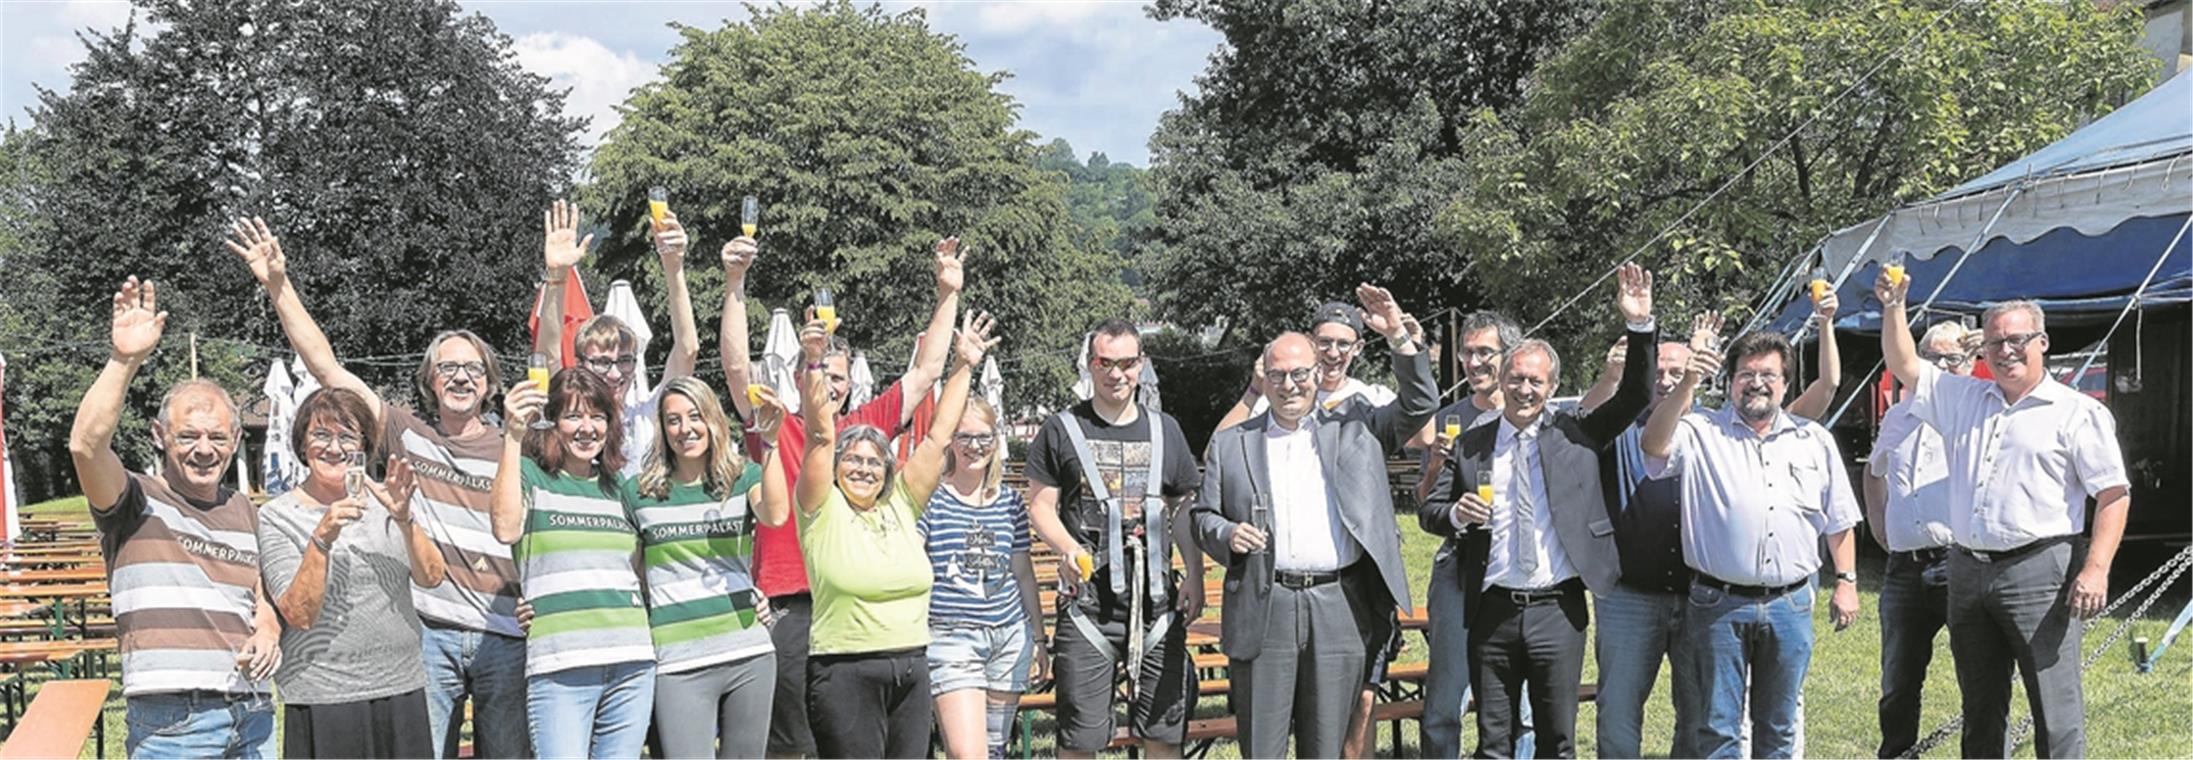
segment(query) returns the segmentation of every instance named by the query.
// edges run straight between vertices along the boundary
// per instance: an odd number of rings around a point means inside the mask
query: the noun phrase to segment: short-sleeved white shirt
[[[1949,525],[1957,545],[1979,550],[2007,550],[2046,538],[2078,534],[2084,530],[2086,498],[2129,483],[2112,414],[2100,402],[2048,377],[2015,404],[2008,403],[1995,382],[1950,374],[1932,366],[1923,366],[1910,401],[1912,414],[1942,433],[1948,458]]]
[[[1848,530],[1860,521],[1861,514],[1832,436],[1821,426],[1777,410],[1772,427],[1763,438],[1743,422],[1732,403],[1719,411],[1690,413],[1680,421],[1665,459],[1646,457],[1647,477],[1681,474],[1681,528],[1685,562],[1696,571],[1729,583],[1762,586],[1789,585],[1813,575],[1821,565],[1820,537]]]
[[[1868,473],[1885,480],[1887,502],[1883,511],[1883,526],[1890,551],[1905,552],[1948,546],[1952,541],[1952,533],[1948,525],[1949,505],[1948,460],[1941,434],[1912,414],[1910,400],[1893,405],[1883,417],[1876,442],[1869,457]]]

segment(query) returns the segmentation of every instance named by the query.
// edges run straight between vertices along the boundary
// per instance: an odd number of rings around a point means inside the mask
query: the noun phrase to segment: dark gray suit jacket
[[[1601,458],[1650,402],[1652,379],[1656,371],[1657,343],[1654,333],[1629,332],[1623,377],[1616,393],[1597,408],[1584,413],[1545,411],[1538,438],[1541,473],[1560,545],[1587,587],[1597,594],[1612,589],[1620,578],[1620,562],[1601,478]],[[1418,511],[1422,529],[1458,542],[1458,575],[1465,591],[1465,620],[1472,615],[1482,587],[1490,546],[1490,531],[1480,523],[1456,530],[1448,514],[1461,493],[1476,491],[1479,471],[1491,462],[1501,424],[1487,423],[1464,432],[1440,473],[1428,498]]]
[[[1437,409],[1437,389],[1426,352],[1421,350],[1413,356],[1393,356],[1394,374],[1399,384],[1396,402],[1379,407],[1352,401],[1332,411],[1314,412],[1303,424],[1315,424],[1314,441],[1329,489],[1338,502],[1343,524],[1376,568],[1375,578],[1360,567],[1346,578],[1357,598],[1382,600],[1366,617],[1391,621],[1394,605],[1409,606],[1408,578],[1401,556],[1385,459],[1428,421]],[[1257,502],[1272,506],[1265,440],[1267,426],[1274,424],[1268,411],[1236,427],[1216,433],[1207,450],[1203,485],[1192,511],[1197,542],[1206,554],[1225,566],[1221,647],[1230,659],[1251,660],[1259,654],[1268,611],[1273,572],[1273,553],[1234,554],[1229,545],[1236,524],[1250,522]]]

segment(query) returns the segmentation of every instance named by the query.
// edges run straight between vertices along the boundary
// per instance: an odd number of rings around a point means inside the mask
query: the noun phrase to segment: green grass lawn
[[[2134,635],[2157,641],[2187,598],[2187,580],[2181,578],[2086,675],[2088,753],[2097,757],[2193,757],[2193,640],[2180,641],[2152,674],[2136,674],[2128,652]],[[1816,605],[1817,640],[1806,686],[1806,755],[1814,757],[1872,757],[1878,738],[1875,708],[1879,693],[1879,633],[1875,605],[1880,569],[1878,558],[1861,558],[1862,614],[1853,628],[1836,634],[1826,618],[1826,604]],[[1956,686],[1945,634],[1939,638],[1926,689],[1922,731],[1931,731],[1958,713]],[[1424,602],[1424,584],[1438,540],[1416,528],[1413,517],[1402,517],[1401,530],[1416,604]],[[1644,749],[1648,756],[1665,756],[1673,730],[1673,717],[1667,701],[1666,671],[1647,708]],[[107,757],[121,757],[125,728],[118,686],[106,709]],[[1418,747],[1414,723],[1406,725],[1397,756],[1392,734],[1382,724],[1378,747],[1380,756],[1415,757]],[[1586,703],[1578,713],[1578,756],[1595,757],[1595,706]],[[1049,713],[1033,717],[1036,755],[1050,756],[1054,737]],[[26,514],[85,511],[82,497],[26,506]],[[2088,633],[2085,644],[2089,652],[2137,605],[2136,601]],[[1427,658],[1425,639],[1411,634],[1400,659],[1407,663]],[[1198,705],[1198,718],[1226,715],[1225,700],[1211,697]],[[1926,757],[1955,757],[1958,751],[1954,734]],[[1239,758],[1238,745],[1223,742],[1209,753],[1216,758]],[[2014,687],[2013,722],[2025,714],[2022,687]],[[1464,750],[1475,749],[1475,726],[1465,718]],[[1587,656],[1584,681],[1595,681],[1595,664]],[[2033,757],[2031,741],[2018,746],[2017,757]],[[2117,594],[2138,580],[2118,580]]]

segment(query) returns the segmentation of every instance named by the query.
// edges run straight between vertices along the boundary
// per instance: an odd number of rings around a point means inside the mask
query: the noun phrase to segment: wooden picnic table
[[[16,618],[32,613],[43,612],[50,609],[50,605],[26,601],[9,600],[0,602],[0,618]]]
[[[107,584],[102,580],[97,582],[18,584],[12,583],[0,587],[0,600],[69,599],[84,599],[106,596],[109,590]]]
[[[105,568],[80,567],[28,570],[11,569],[0,572],[0,583],[9,584],[73,583],[86,582],[104,582],[107,578]]]

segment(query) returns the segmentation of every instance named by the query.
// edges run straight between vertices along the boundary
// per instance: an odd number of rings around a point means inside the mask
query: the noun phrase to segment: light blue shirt
[[[1648,478],[1679,472],[1682,479],[1681,529],[1685,563],[1697,572],[1737,585],[1778,586],[1796,583],[1813,575],[1821,565],[1820,537],[1850,530],[1862,517],[1832,435],[1820,426],[1777,409],[1769,432],[1762,438],[1740,418],[1734,401],[1719,411],[1689,413],[1678,424],[1666,459],[1647,458]]]

